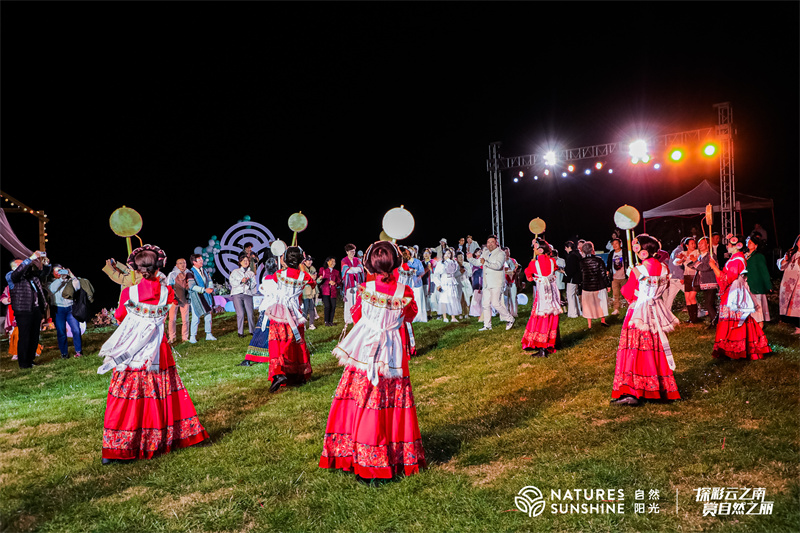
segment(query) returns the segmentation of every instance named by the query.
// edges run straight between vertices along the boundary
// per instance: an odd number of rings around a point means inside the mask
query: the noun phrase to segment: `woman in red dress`
[[[534,241],[534,258],[524,272],[528,280],[535,282],[536,286],[534,300],[529,321],[522,339],[522,349],[527,350],[533,350],[532,356],[541,357],[555,352],[555,345],[558,332],[559,316],[561,312],[560,295],[556,280],[557,266],[554,259],[550,258],[551,246],[543,239],[539,238]]]
[[[199,421],[193,404],[177,372],[171,349],[164,331],[164,323],[170,305],[176,303],[172,287],[162,286],[158,278],[159,269],[166,264],[166,256],[160,248],[148,244],[132,252],[127,263],[145,278],[138,284],[123,290],[115,316],[120,325],[99,351],[105,362],[97,373],[114,369],[108,393],[104,423],[102,461],[104,465],[116,460],[149,459],[172,450],[193,445],[207,439],[209,435]]]
[[[709,264],[717,277],[720,293],[720,307],[712,356],[716,358],[727,357],[733,359],[749,358],[753,360],[762,359],[763,355],[771,351],[762,329],[752,316],[756,305],[749,290],[747,283],[742,274],[746,272],[747,263],[743,253],[744,243],[740,236],[727,235],[727,248],[731,256],[725,265],[724,269],[720,270],[714,258],[710,259]]]
[[[397,281],[392,272],[400,266],[402,260],[396,245],[380,240],[371,246],[364,255],[364,265],[369,271],[377,274],[377,279],[360,285],[353,311],[355,326],[333,352],[345,368],[335,393],[326,427],[320,467],[350,471],[365,479],[383,478],[388,479],[398,474],[411,475],[426,466],[409,374],[408,344],[401,336],[401,330],[418,314],[412,288]]]
[[[314,288],[316,283],[312,276],[307,272],[300,270],[300,265],[306,256],[300,247],[288,247],[281,258],[284,268],[270,276],[266,276],[265,280],[273,280],[277,283],[276,301],[266,309],[270,320],[269,329],[269,370],[268,379],[272,381],[270,392],[274,392],[290,383],[304,384],[310,377],[312,371],[309,352],[304,337],[306,319],[300,308],[304,286],[308,285]]]
[[[611,404],[637,406],[641,399],[675,400],[680,398],[673,372],[675,366],[666,333],[674,330],[679,321],[666,306],[662,296],[669,286],[669,269],[656,258],[661,244],[650,235],[640,234],[632,247],[643,263],[631,270],[628,281],[620,291],[630,304],[622,328],[618,348]]]

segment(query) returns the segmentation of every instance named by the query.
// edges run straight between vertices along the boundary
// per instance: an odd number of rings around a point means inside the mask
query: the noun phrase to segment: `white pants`
[[[663,293],[662,297],[664,301],[666,308],[671,311],[674,300],[676,296],[683,288],[683,280],[674,279],[670,279],[669,286],[667,290]]]
[[[583,315],[578,294],[578,284],[568,283],[566,285],[567,289],[566,290],[568,310],[568,318],[576,318]]]
[[[507,322],[512,322],[514,318],[503,304],[503,287],[491,288],[484,287],[482,291],[482,313],[485,327],[491,328],[491,308],[494,307],[497,311],[502,321]]]
[[[199,322],[199,318],[196,313],[192,312],[191,315],[191,336],[196,337],[198,330]],[[208,313],[204,316],[206,337],[212,334],[211,328],[212,320],[212,313]]]

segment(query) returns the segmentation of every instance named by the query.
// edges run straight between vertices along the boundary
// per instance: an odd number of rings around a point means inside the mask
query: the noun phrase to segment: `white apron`
[[[159,372],[159,363],[160,347],[164,334],[164,325],[168,312],[169,305],[167,305],[168,289],[161,285],[160,299],[157,305],[143,303],[139,302],[138,285],[129,287],[129,300],[124,304],[127,309],[127,314],[120,325],[104,344],[99,352],[99,356],[104,358],[104,364],[98,368],[97,374],[103,374],[115,368],[120,372],[127,368],[138,369],[148,365],[148,371]]]

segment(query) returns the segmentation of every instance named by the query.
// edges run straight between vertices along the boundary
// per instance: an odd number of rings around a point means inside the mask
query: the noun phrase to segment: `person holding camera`
[[[67,297],[64,293],[68,285],[72,286],[74,296],[74,291],[80,290],[80,282],[69,269],[60,266],[56,267],[56,277],[49,287],[50,291],[53,295],[57,311],[54,320],[57,336],[58,344],[62,359],[69,359],[68,348],[67,323],[71,329],[76,358],[82,356],[82,341],[80,323],[72,314],[73,304],[73,296]]]
[[[10,289],[10,297],[19,330],[18,351],[18,364],[21,369],[32,368],[38,344],[41,322],[47,308],[47,302],[43,287],[43,283],[51,271],[51,267],[44,251],[37,251],[21,262],[15,270],[6,274],[6,281]]]

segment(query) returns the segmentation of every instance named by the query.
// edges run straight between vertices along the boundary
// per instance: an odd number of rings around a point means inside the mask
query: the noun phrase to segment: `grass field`
[[[91,532],[310,531],[456,531],[724,531],[800,532],[798,368],[800,347],[787,326],[772,323],[765,329],[775,354],[759,362],[712,360],[713,331],[683,324],[669,337],[677,362],[676,377],[682,402],[645,404],[634,408],[609,405],[621,317],[611,317],[612,327],[587,330],[585,320],[561,318],[563,349],[543,360],[521,353],[520,341],[531,306],[523,306],[516,327],[479,334],[476,319],[456,324],[438,321],[415,325],[419,355],[411,361],[411,377],[429,469],[418,475],[377,485],[359,483],[353,475],[317,468],[330,401],[342,371],[330,353],[342,329],[321,327],[309,333],[314,373],[309,384],[270,395],[266,365],[239,367],[249,339],[238,339],[233,314],[215,317],[214,330],[220,341],[178,345],[180,374],[212,439],[210,445],[192,447],[148,461],[100,466],[103,415],[110,374],[96,375],[99,348],[109,332],[87,332],[83,359],[60,360],[54,333],[44,334],[45,351],[32,371],[21,371],[5,354],[0,365],[0,515],[2,531]],[[765,488],[766,501],[775,501],[771,515],[703,516],[703,503],[697,502],[695,488]],[[551,513],[551,490],[623,489],[624,514]],[[544,513],[533,518],[515,508],[516,493],[530,484],[539,488],[549,503]],[[634,513],[634,503],[658,504],[658,512]],[[646,500],[635,500],[635,490],[644,490]]]

